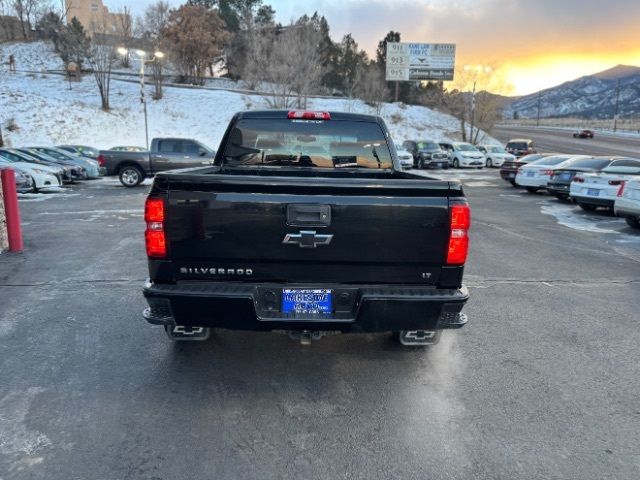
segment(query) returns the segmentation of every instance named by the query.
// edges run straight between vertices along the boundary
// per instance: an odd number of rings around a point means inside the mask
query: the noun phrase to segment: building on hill
[[[67,24],[75,17],[76,17],[90,35],[94,33],[115,35],[121,32],[124,25],[131,25],[131,19],[128,14],[122,13],[113,13],[103,4],[102,0],[65,0]]]

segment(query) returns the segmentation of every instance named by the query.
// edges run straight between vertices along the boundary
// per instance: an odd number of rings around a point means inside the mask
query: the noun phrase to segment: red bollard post
[[[2,169],[0,174],[2,185],[4,203],[7,226],[9,246],[9,251],[16,252],[21,252],[23,249],[23,241],[18,203],[14,170],[10,169]]]

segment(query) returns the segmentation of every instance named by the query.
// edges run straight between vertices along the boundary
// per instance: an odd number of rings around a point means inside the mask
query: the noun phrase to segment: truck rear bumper
[[[177,325],[257,331],[294,330],[340,331],[346,333],[358,333],[406,330],[432,330],[462,327],[466,322],[466,317],[460,313],[469,296],[467,288],[453,289],[413,286],[376,286],[314,285],[312,288],[328,288],[335,293],[334,313],[299,316],[280,312],[280,296],[284,285],[225,283],[188,283],[173,285],[147,283],[143,291],[149,306],[143,313],[144,318],[151,324]],[[286,285],[285,288],[310,288],[306,285]]]

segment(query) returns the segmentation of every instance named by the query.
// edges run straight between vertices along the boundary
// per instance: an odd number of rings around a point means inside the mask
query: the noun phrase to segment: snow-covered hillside
[[[620,65],[609,70],[594,75],[584,76],[572,81],[536,93],[521,97],[510,102],[504,112],[504,118],[511,119],[515,117],[522,118],[535,118],[538,113],[538,105],[540,105],[540,116],[545,117],[565,117],[578,116],[586,118],[598,118],[605,119],[612,118],[616,110],[616,92],[619,87],[619,113],[621,117],[634,117],[640,114],[640,68]]]
[[[63,76],[46,73],[8,73],[6,65],[2,65],[3,70],[0,76],[0,121],[4,124],[11,118],[19,129],[12,132],[4,131],[6,142],[12,145],[41,145],[67,143],[89,144],[102,149],[118,145],[145,145],[144,122],[138,84],[111,79],[111,112],[101,111],[98,91],[92,76],[86,76],[79,82],[68,83]],[[238,111],[268,108],[265,99],[258,95],[241,94],[227,91],[166,87],[164,99],[157,101],[150,100],[148,104],[149,136],[182,136],[194,138],[216,148],[231,117]],[[387,123],[395,140],[400,141],[410,138],[433,139],[459,139],[459,122],[453,117],[422,107],[399,104],[384,104],[381,115]],[[42,71],[60,68],[60,62],[48,44],[40,42],[28,44],[12,44],[0,46],[0,57],[5,59],[11,53],[17,56],[18,70]],[[311,100],[311,109],[375,114],[374,109],[358,100],[317,98]],[[494,143],[493,139],[487,136],[484,141]]]

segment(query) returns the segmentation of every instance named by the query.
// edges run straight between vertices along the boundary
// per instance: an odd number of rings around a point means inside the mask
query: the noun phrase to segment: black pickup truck
[[[145,206],[146,240],[150,277],[143,291],[149,306],[143,313],[149,323],[162,325],[173,340],[208,338],[210,328],[284,332],[305,343],[329,333],[394,332],[403,345],[436,344],[442,329],[459,328],[468,320],[461,312],[469,293],[461,282],[469,244],[470,211],[460,182],[429,179],[401,170],[386,124],[378,117],[345,113],[282,111],[236,113],[224,135],[213,166],[157,174]]]

